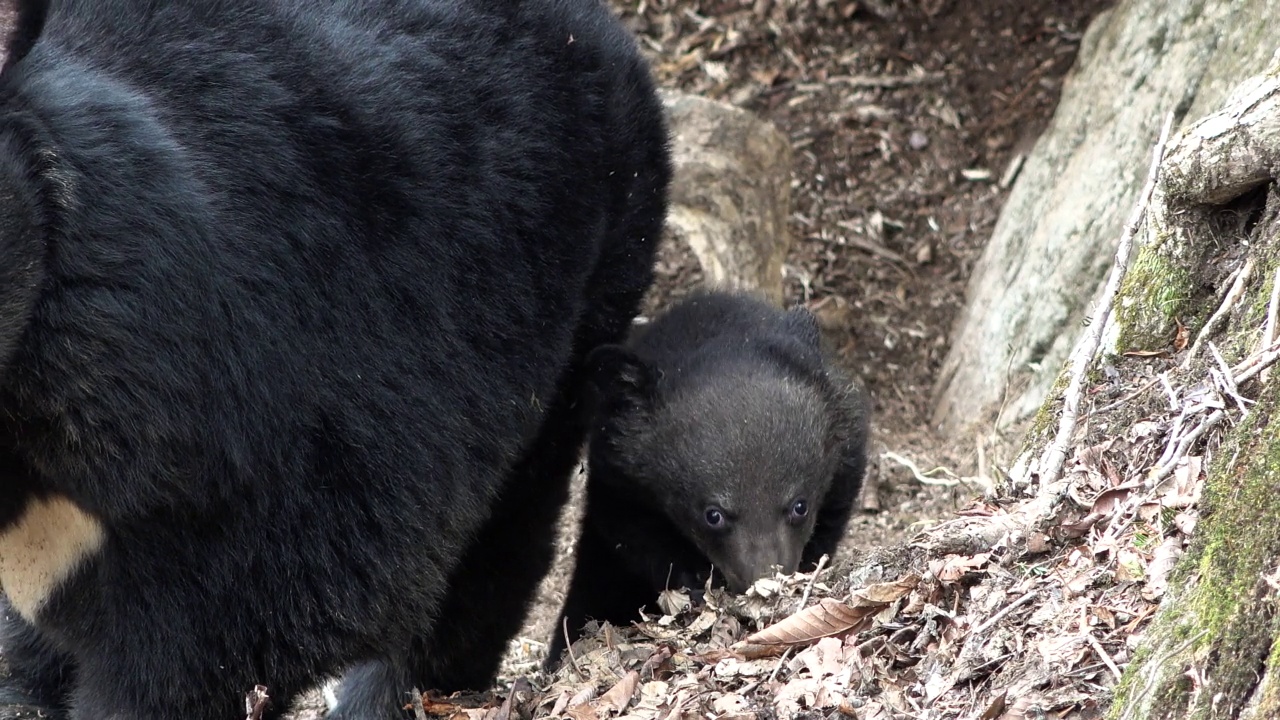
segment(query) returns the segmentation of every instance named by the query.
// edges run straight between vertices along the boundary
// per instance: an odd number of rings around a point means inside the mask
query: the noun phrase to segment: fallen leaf
[[[1104,517],[1111,515],[1115,509],[1129,499],[1133,490],[1140,486],[1136,483],[1130,483],[1101,492],[1095,499],[1090,510],[1090,515],[1097,515]]]
[[[1122,581],[1134,581],[1142,579],[1147,573],[1147,564],[1140,554],[1130,549],[1122,549],[1117,554],[1116,579]]]
[[[1089,649],[1079,636],[1070,635],[1068,636],[1048,637],[1041,640],[1037,643],[1037,648],[1046,663],[1050,668],[1061,672],[1076,667],[1080,660],[1088,653]]]
[[[566,715],[574,720],[598,720],[599,717],[595,709],[590,704],[585,704],[572,707],[566,711]]]
[[[696,638],[712,628],[717,620],[717,613],[709,608],[705,608],[699,615],[688,627],[689,636]]]
[[[689,609],[692,604],[688,594],[677,590],[667,589],[661,592],[657,600],[657,605],[666,616],[676,616]]]
[[[1181,538],[1174,536],[1165,539],[1155,550],[1147,569],[1148,580],[1142,592],[1143,598],[1153,601],[1161,597],[1167,589],[1169,573],[1183,553]]]
[[[1100,606],[1096,606],[1091,609],[1100,624],[1110,629],[1115,629],[1117,624],[1115,614],[1108,608]]]
[[[1026,554],[1031,555],[1037,555],[1046,552],[1050,549],[1050,538],[1045,534],[1038,532],[1032,532],[1027,536],[1026,545]]]
[[[988,706],[979,717],[979,720],[993,720],[1002,714],[1006,706],[1006,699],[1007,691],[1002,691],[996,695]]]
[[[805,644],[821,638],[864,629],[871,626],[873,616],[912,590],[919,582],[918,576],[910,576],[899,581],[877,584],[853,593],[849,603],[843,603],[831,598],[823,598],[816,604],[798,612],[750,636],[744,641],[744,645],[794,645]],[[741,653],[741,647],[735,646]]]
[[[1180,352],[1188,346],[1190,329],[1183,324],[1179,320],[1175,318],[1176,328],[1174,343],[1174,350]]]
[[[936,569],[931,565],[931,569],[936,577],[942,582],[955,583],[971,573],[985,566],[989,561],[990,553],[981,553],[973,556],[950,555],[943,559]]]
[[[640,674],[633,669],[595,702],[595,710],[607,712],[611,710],[619,713],[627,707],[635,694],[640,682]]]
[[[714,648],[702,653],[694,656],[694,659],[701,663],[709,665],[715,665],[726,659],[730,658],[740,660],[745,659],[742,655],[732,650],[725,648]]]
[[[1194,534],[1194,530],[1198,520],[1198,514],[1194,512],[1184,512],[1177,513],[1174,519],[1174,524],[1176,528],[1186,536],[1190,536]]]
[[[712,703],[712,709],[719,714],[738,714],[748,709],[748,703],[741,695],[734,693],[729,693],[716,698]]]

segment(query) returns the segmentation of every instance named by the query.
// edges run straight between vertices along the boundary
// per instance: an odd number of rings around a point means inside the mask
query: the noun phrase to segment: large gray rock
[[[990,422],[1008,387],[1008,397],[1000,419],[1004,425],[1026,418],[1039,407],[1058,374],[1104,282],[1125,219],[1144,180],[1150,153],[1167,111],[1193,120],[1215,110],[1236,83],[1264,69],[1276,48],[1273,29],[1280,26],[1280,4],[1271,0],[1119,0],[1115,8],[1097,17],[1084,38],[1074,71],[1065,84],[1056,116],[1029,155],[969,285],[967,304],[953,328],[951,347],[934,389],[934,423],[942,429],[959,430],[976,422]]]
[[[791,242],[788,231],[791,197],[791,151],[788,139],[769,122],[748,111],[724,103],[672,91],[664,96],[673,142],[674,173],[666,241],[683,244],[698,258],[705,284],[719,287],[759,290],[776,303],[782,301],[782,264]]]

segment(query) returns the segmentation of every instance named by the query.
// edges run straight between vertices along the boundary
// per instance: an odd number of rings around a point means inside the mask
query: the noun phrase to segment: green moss
[[[1191,272],[1162,253],[1162,243],[1156,243],[1140,249],[1129,269],[1119,291],[1116,306],[1116,316],[1119,326],[1119,335],[1116,346],[1119,351],[1134,349],[1152,349],[1167,346],[1175,326],[1175,318],[1184,320],[1194,295]]]
[[[1052,386],[1048,391],[1043,401],[1024,436],[1022,451],[1033,449],[1039,450],[1052,435],[1056,431],[1063,394],[1070,382],[1069,363],[1064,363]]]
[[[1119,688],[1109,717],[1118,718],[1131,703],[1146,708],[1145,717],[1235,718],[1241,708],[1228,706],[1249,697],[1259,678],[1280,670],[1275,661],[1280,655],[1275,639],[1280,636],[1280,619],[1273,593],[1260,578],[1274,571],[1280,550],[1280,492],[1280,417],[1275,412],[1280,395],[1274,384],[1266,390],[1248,419],[1230,432],[1209,470],[1202,503],[1203,515],[1191,548],[1170,577],[1171,596],[1149,631],[1148,651],[1136,656]],[[1204,692],[1192,695],[1186,691],[1184,671],[1193,663],[1210,683]],[[1221,699],[1216,707],[1209,705],[1215,695]]]
[[[1280,638],[1273,642],[1266,663],[1268,673],[1264,676],[1260,690],[1257,694],[1258,701],[1255,717],[1268,718],[1280,716]]]

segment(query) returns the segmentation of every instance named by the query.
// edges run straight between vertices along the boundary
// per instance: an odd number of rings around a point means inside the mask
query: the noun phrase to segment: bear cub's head
[[[823,363],[816,320],[803,308],[784,311],[742,294],[698,294],[637,331],[628,346],[599,347],[591,357],[599,394],[589,460],[589,483],[603,484],[611,497],[631,504],[635,513],[659,513],[669,522],[664,525],[698,550],[732,591],[740,593],[778,566],[786,573],[796,572],[833,479],[860,431],[855,417],[849,417],[847,392]]]

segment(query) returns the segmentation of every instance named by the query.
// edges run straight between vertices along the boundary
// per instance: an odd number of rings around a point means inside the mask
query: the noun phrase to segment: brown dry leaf
[[[999,720],[1025,720],[1028,715],[1028,710],[1042,701],[1043,696],[1037,693],[1033,694],[1029,694],[1016,698],[1013,702],[1001,716]]]
[[[455,703],[424,695],[422,699],[422,707],[426,714],[431,716],[448,717],[452,717],[465,711],[465,708]]]
[[[912,575],[898,581],[873,585],[853,593],[849,603],[842,603],[831,598],[823,598],[816,604],[798,612],[748,637],[742,644],[736,645],[734,649],[745,654],[744,647],[757,645],[764,646],[783,646],[805,644],[821,638],[864,629],[871,625],[873,616],[912,590],[919,582],[918,576]]]
[[[521,678],[512,687],[506,698],[493,714],[493,720],[511,720],[512,716],[518,705],[522,705],[529,700],[532,694],[532,689],[527,679]],[[518,717],[520,712],[515,712]]]
[[[1168,584],[1168,575],[1183,552],[1181,538],[1176,536],[1168,537],[1157,547],[1147,568],[1148,580],[1142,592],[1143,597],[1148,600],[1153,601],[1163,596]]]
[[[567,707],[571,708],[588,703],[596,697],[596,690],[594,684],[583,685],[568,701]]]
[[[1026,549],[1026,554],[1035,555],[1043,553],[1049,550],[1051,541],[1047,535],[1039,532],[1032,532],[1027,536]]]
[[[1147,563],[1141,554],[1131,549],[1126,548],[1119,551],[1116,558],[1116,579],[1124,582],[1140,580],[1147,574]]]
[[[1076,597],[1081,595],[1086,592],[1093,583],[1097,575],[1096,569],[1091,568],[1077,574],[1064,584],[1063,588],[1068,597]]]
[[[843,665],[844,656],[843,651],[843,643],[836,638],[828,637],[820,640],[813,646],[796,655],[796,662],[803,664],[812,676],[819,679],[839,673]]]
[[[951,555],[939,561],[930,562],[930,570],[941,582],[953,583],[957,582],[972,572],[980,569],[988,563],[991,553],[982,553],[969,557],[957,555]]]
[[[1076,635],[1047,637],[1037,642],[1037,648],[1047,665],[1052,669],[1060,672],[1069,670],[1077,666],[1080,661],[1090,650],[1080,636]]]
[[[1098,606],[1093,606],[1091,609],[1093,614],[1097,619],[1100,624],[1110,629],[1115,629],[1117,624],[1116,621],[1115,613],[1106,607]]]
[[[756,644],[745,641],[736,643],[734,647],[735,655],[746,660],[753,660],[779,656],[790,646],[779,644]]]
[[[979,716],[979,720],[993,720],[998,717],[1003,713],[1006,706],[1006,702],[1007,690],[1003,690],[996,695],[983,713]]]
[[[786,683],[774,696],[774,703],[779,715],[786,717],[794,717],[804,710],[813,707],[817,697],[818,680],[811,678],[797,678]]]
[[[1175,318],[1176,326],[1176,332],[1174,342],[1174,349],[1179,352],[1187,347],[1189,340],[1189,328]]]
[[[721,715],[738,714],[744,712],[748,709],[748,704],[745,698],[736,693],[729,693],[719,697],[712,701],[712,708],[717,714]]]
[[[1131,496],[1133,491],[1140,486],[1136,483],[1129,483],[1102,492],[1095,498],[1090,511],[1090,515],[1098,515],[1104,517],[1112,514],[1115,509],[1125,503]]]
[[[1103,516],[1092,512],[1077,522],[1071,523],[1064,523],[1055,528],[1055,532],[1061,539],[1076,539],[1082,537],[1088,533],[1097,522],[1104,518]]]
[[[573,720],[599,720],[599,717],[595,709],[589,704],[584,704],[569,708],[566,712],[566,715]]]
[[[612,687],[593,704],[597,712],[607,712],[612,711],[620,713],[629,705],[637,690],[640,682],[640,676],[637,671],[632,670]]]
[[[667,589],[661,592],[657,600],[657,604],[664,614],[670,616],[675,616],[680,614],[691,607],[692,603],[688,594],[677,590]]]
[[[1202,469],[1203,461],[1203,456],[1186,457],[1184,462],[1179,463],[1174,472],[1174,481],[1171,487],[1160,500],[1160,504],[1166,507],[1182,509],[1194,505],[1199,502],[1202,485],[1199,481]]]
[[[864,603],[871,604],[886,605],[899,599],[915,588],[920,583],[920,577],[914,574],[910,574],[896,581],[874,584],[852,593],[850,604],[854,607],[859,607]]]
[[[725,659],[730,658],[740,660],[745,659],[743,655],[727,648],[714,648],[693,656],[696,661],[708,665],[714,665]]]
[[[561,715],[568,706],[572,695],[567,688],[562,690],[556,699],[548,716],[553,718]]]
[[[689,637],[697,637],[709,630],[714,626],[718,616],[715,610],[706,607],[699,615],[688,627]]]

